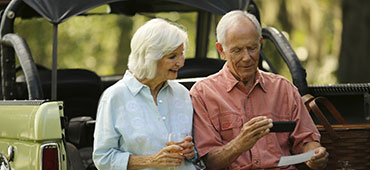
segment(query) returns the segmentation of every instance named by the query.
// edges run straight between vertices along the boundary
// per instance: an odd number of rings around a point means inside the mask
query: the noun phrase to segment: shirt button
[[[260,163],[258,162],[260,161],[256,160],[253,162],[257,165]]]
[[[157,101],[161,104],[164,102],[161,100]]]
[[[167,119],[166,118],[164,115],[162,118],[163,121]]]

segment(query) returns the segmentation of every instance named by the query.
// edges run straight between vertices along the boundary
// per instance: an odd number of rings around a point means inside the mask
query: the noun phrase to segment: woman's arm
[[[183,160],[184,160],[184,156],[181,155],[177,152],[172,152],[175,150],[179,151],[183,150],[181,146],[176,145],[172,145],[164,148],[159,152],[153,155],[131,155],[129,159],[127,169],[132,170],[141,169],[151,167],[169,167],[180,166]]]

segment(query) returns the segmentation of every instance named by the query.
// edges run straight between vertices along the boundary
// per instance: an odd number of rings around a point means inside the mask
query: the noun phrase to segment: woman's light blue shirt
[[[101,170],[123,170],[127,169],[128,161],[130,155],[148,155],[157,153],[166,146],[167,138],[169,132],[181,132],[191,134],[192,129],[193,111],[190,97],[187,89],[179,83],[169,80],[160,91],[157,97],[157,106],[155,103],[150,91],[149,87],[140,82],[127,70],[124,77],[106,90],[101,97],[97,113],[96,125],[94,135],[94,146],[93,159],[97,168]],[[182,164],[177,170],[191,170],[196,168],[190,163],[184,160]],[[146,168],[149,169],[170,169],[168,168]]]

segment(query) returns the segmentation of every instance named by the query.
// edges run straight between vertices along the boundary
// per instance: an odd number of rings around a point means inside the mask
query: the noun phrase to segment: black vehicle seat
[[[83,117],[78,117],[72,118],[69,122],[69,124],[67,130],[67,140],[77,147],[84,166],[87,170],[95,169],[95,165],[93,163],[92,158],[92,154],[93,148],[92,150],[93,142],[93,136],[95,125],[95,119],[94,121],[91,117],[85,116]]]
[[[190,59],[185,59],[185,62],[184,67],[181,68],[178,73],[178,79],[185,78],[205,77],[212,74],[217,73],[223,66],[225,62],[225,60],[216,59],[212,58],[194,58]]]
[[[57,100],[62,100],[64,103],[64,114],[69,120],[75,117],[88,116],[92,117],[94,120],[96,117],[96,111],[100,95],[102,91],[101,86],[101,81],[99,76],[95,73],[91,71],[83,69],[60,69],[57,73]],[[45,98],[51,99],[51,71],[41,71],[40,74],[40,78],[41,80]]]
[[[71,143],[67,142],[66,145],[66,149],[65,147],[68,156],[67,157],[67,170],[84,170],[86,169],[83,164],[81,157],[79,156],[79,152],[77,148]]]
[[[64,114],[69,120],[75,117],[88,116],[92,117],[94,120],[96,117],[96,112],[99,99],[102,92],[102,85],[100,77],[95,73],[91,71],[84,69],[59,69],[57,73],[57,100],[64,102]],[[43,91],[44,95],[44,99],[51,99],[51,70],[44,67],[41,68],[38,66],[39,73]],[[18,91],[18,95],[17,99],[27,99],[27,91],[26,87],[24,83],[25,79],[23,75],[17,76]]]

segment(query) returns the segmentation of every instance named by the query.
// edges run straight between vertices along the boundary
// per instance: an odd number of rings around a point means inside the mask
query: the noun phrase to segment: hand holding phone
[[[294,121],[273,121],[273,126],[274,127],[270,128],[270,132],[290,132],[294,131],[296,124],[296,122]]]

